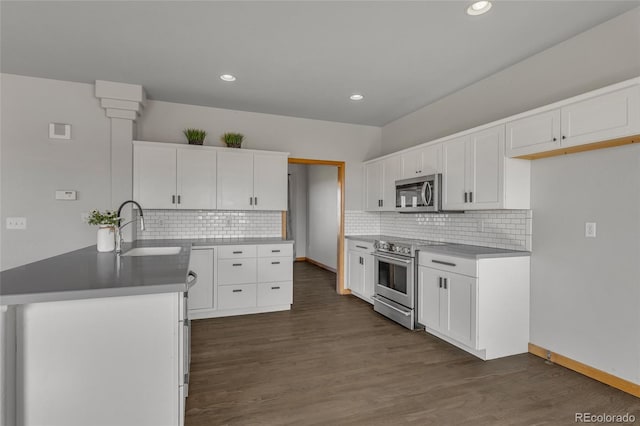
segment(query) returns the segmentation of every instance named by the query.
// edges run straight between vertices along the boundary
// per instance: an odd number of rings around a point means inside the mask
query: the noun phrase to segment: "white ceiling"
[[[497,0],[489,13],[475,18],[464,13],[471,1],[382,1],[214,2],[160,1],[1,2],[1,72],[90,83],[97,79],[142,84],[150,99],[343,122],[381,126],[639,5],[640,1],[533,1]],[[225,83],[217,77],[225,72],[237,75],[237,82]],[[352,92],[362,92],[365,101],[354,102],[347,99]]]

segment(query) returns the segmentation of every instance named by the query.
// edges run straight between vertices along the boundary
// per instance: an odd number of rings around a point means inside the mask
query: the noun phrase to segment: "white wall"
[[[537,107],[640,75],[640,7],[626,13],[520,62],[417,111],[388,124],[382,128],[382,150],[385,154],[445,136]]]
[[[307,172],[309,166],[301,164],[289,164],[289,168],[291,187],[291,198],[290,202],[292,211],[291,216],[293,235],[287,237],[295,239],[295,257],[306,257],[307,233],[307,195],[308,191]]]
[[[208,132],[206,144],[220,146],[219,136],[230,131],[243,133],[246,137],[242,147],[248,148],[290,152],[292,157],[329,160],[346,161],[346,182],[345,203],[347,209],[362,210],[362,161],[379,155],[381,131],[379,127],[356,125],[273,115],[229,110],[157,101],[149,101],[138,123],[138,138],[142,140],[164,142],[186,142],[181,131],[188,127],[202,128]]]
[[[640,383],[640,208],[640,146],[634,145],[532,161],[532,190],[534,245],[532,260],[531,320],[531,342],[535,344],[633,382]],[[585,238],[585,222],[597,222],[597,238]]]
[[[307,240],[306,257],[321,263],[333,269],[337,268],[338,220],[338,194],[337,190],[338,180],[337,167],[313,165],[308,168],[308,195]]]
[[[1,172],[0,217],[1,253],[0,266],[3,270],[94,244],[96,240],[96,228],[81,221],[82,214],[94,208],[103,209],[111,208],[110,151],[109,121],[95,96],[94,85],[2,74],[0,78],[1,90]],[[50,122],[67,123],[72,125],[71,140],[48,139],[48,126]],[[27,217],[27,230],[5,230],[6,217]],[[55,201],[55,190],[78,190],[78,201]]]

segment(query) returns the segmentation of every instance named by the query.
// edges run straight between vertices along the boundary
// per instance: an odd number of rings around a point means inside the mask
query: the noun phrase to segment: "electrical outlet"
[[[596,223],[594,222],[586,222],[585,225],[585,237],[592,238],[596,238]]]
[[[7,217],[6,220],[6,229],[24,230],[27,226],[27,219],[24,217]]]

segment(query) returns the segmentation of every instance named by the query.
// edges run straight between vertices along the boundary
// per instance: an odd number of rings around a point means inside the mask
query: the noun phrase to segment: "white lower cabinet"
[[[17,327],[17,381],[21,388],[16,394],[18,411],[15,424],[26,426],[86,426],[137,425],[141,426],[180,425],[184,420],[184,399],[188,391],[188,349],[186,345],[182,293],[162,293],[156,294],[36,303],[19,306],[16,311]]]
[[[191,257],[191,269],[198,274],[198,281],[190,291],[189,314],[192,319],[197,319],[237,315],[284,310],[289,310],[293,301],[293,249],[290,243],[279,244],[233,245],[212,246],[206,249],[199,247],[192,248]],[[209,256],[204,256],[202,252],[213,253]],[[210,300],[211,304],[205,307],[205,302]],[[208,273],[210,265],[212,273]]]
[[[529,256],[479,259],[471,259],[420,251],[418,274],[418,322],[425,326],[426,331],[485,360],[528,352],[529,330],[529,281],[530,261]]]
[[[346,287],[356,296],[370,303],[373,303],[374,287],[374,259],[372,254],[374,250],[372,242],[370,242],[347,239],[345,245],[347,247],[346,256]]]

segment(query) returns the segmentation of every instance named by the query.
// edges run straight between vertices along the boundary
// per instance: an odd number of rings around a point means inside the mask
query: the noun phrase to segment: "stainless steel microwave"
[[[432,175],[400,180],[396,180],[396,211],[409,213],[420,212],[438,212],[442,210],[442,201],[441,197],[442,185],[442,174],[432,174]]]

